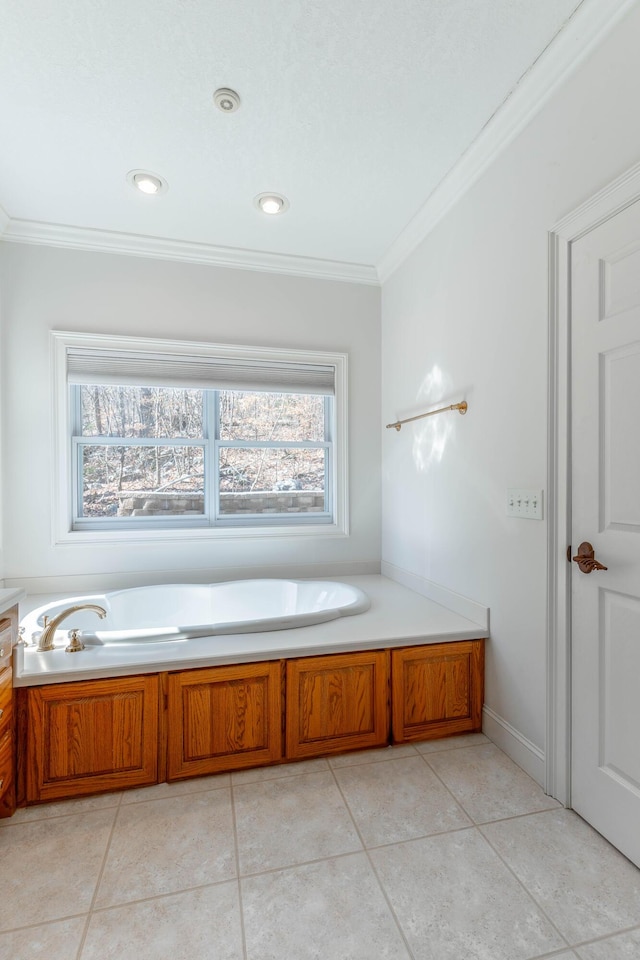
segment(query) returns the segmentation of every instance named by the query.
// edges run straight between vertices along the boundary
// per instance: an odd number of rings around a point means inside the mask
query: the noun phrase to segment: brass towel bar
[[[462,415],[466,414],[468,407],[467,401],[461,401],[463,402],[453,404],[425,413],[391,423],[386,425],[386,429],[394,428],[398,431],[400,431],[403,424],[409,423],[423,418],[428,417],[444,412],[456,410]]]

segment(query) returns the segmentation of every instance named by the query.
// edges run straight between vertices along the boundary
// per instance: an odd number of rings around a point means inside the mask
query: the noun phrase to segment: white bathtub
[[[342,582],[262,579],[207,584],[181,584],[157,585],[68,598],[38,607],[22,620],[26,641],[42,629],[45,615],[52,619],[68,607],[86,603],[97,604],[108,612],[102,621],[94,612],[82,610],[69,615],[60,625],[58,639],[65,642],[68,630],[76,626],[85,645],[127,645],[152,642],[181,641],[199,637],[284,630],[320,623],[365,612],[370,606],[369,596],[357,587]]]

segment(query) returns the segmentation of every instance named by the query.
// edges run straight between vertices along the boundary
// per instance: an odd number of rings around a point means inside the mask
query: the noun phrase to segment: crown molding
[[[188,241],[181,241],[133,234],[7,218],[3,231],[2,209],[0,207],[0,235],[3,241],[41,245],[159,259],[173,260],[312,278],[378,285],[378,277],[375,267],[371,265],[218,246]]]
[[[638,0],[584,0],[490,119],[475,140],[396,239],[377,266],[378,279],[382,283],[389,278],[515,138],[531,121],[558,89],[634,6],[638,5]]]
[[[574,242],[631,204],[637,202],[640,195],[640,161],[626,171],[556,223],[550,232],[564,242]]]

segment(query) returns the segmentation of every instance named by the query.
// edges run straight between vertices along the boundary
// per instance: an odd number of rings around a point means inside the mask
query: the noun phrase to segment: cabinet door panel
[[[394,742],[399,742],[442,737],[457,733],[480,730],[483,698],[483,640],[474,640],[403,648],[392,651],[392,687],[393,717],[392,725]]]
[[[27,776],[27,801],[33,801],[75,796],[128,786],[139,786],[157,782],[158,732],[158,676],[145,676],[101,681],[90,681],[31,688],[28,697]]]
[[[168,675],[168,780],[190,776],[277,762],[282,756],[281,668],[279,662],[263,663],[185,671]]]
[[[287,758],[292,759],[386,744],[388,737],[388,654],[386,650],[362,653],[301,658],[287,662]]]

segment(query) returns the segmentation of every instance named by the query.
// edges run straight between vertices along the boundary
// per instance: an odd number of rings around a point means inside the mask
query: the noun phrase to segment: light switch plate
[[[543,520],[543,490],[536,489],[509,488],[507,492],[507,515],[522,518]]]

